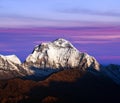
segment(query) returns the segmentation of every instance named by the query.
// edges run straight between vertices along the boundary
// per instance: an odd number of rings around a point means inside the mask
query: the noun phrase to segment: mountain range
[[[55,41],[46,43],[42,43],[36,46],[35,47],[31,54],[26,58],[25,62],[21,63],[21,62],[17,56],[13,55],[6,56],[0,55],[0,79],[8,79],[16,77],[28,77],[28,78],[32,77],[33,79],[35,78],[39,78],[47,76],[55,72],[66,69],[78,68],[85,71],[86,70],[90,71],[95,74],[101,72],[102,72],[102,74],[106,75],[112,79],[117,83],[120,84],[120,66],[118,65],[110,65],[106,67],[101,66],[94,57],[89,55],[89,54],[78,51],[70,42],[64,39],[60,38],[56,40]]]
[[[87,90],[91,92],[95,92],[93,96],[96,96],[96,97],[95,102],[98,102],[99,97],[100,95],[103,101],[106,96],[107,95],[111,95],[107,97],[114,96],[110,94],[107,92],[113,88],[111,87],[117,88],[117,93],[119,93],[120,79],[120,66],[118,65],[111,64],[107,66],[103,66],[97,62],[97,61],[94,57],[89,55],[89,54],[78,51],[70,42],[62,38],[60,38],[52,42],[42,43],[36,46],[23,63],[21,63],[21,62],[17,56],[13,55],[6,56],[0,55],[0,99],[1,103],[8,103],[6,102],[13,103],[35,103],[32,101],[40,101],[43,103],[47,103],[48,101],[57,102],[59,101],[64,102],[68,102],[69,100],[65,95],[70,95],[67,93],[69,93],[73,96],[68,96],[72,99],[70,99],[75,101],[72,103],[76,103],[75,99],[78,95],[82,96],[82,94],[75,94],[74,91],[70,90],[70,88],[73,88],[73,90],[77,91],[77,87],[79,92],[82,92],[84,96],[83,96],[85,99],[86,95],[82,89],[82,88]],[[101,93],[97,97],[96,95],[96,90],[97,90]],[[50,85],[50,89],[46,88],[46,85],[48,88],[51,83],[52,80],[52,88]],[[53,94],[49,94],[50,91],[52,93],[52,91],[56,91],[56,93],[53,92]],[[63,89],[65,94],[64,96],[61,91]],[[115,96],[116,92],[114,93],[114,88],[112,92]],[[100,91],[102,90],[106,92],[105,94]],[[42,88],[46,90],[42,93]],[[91,97],[87,97],[89,101]],[[7,91],[9,91],[12,93],[7,93]],[[33,88],[33,92],[29,92],[32,90]],[[81,102],[85,100],[81,99]],[[45,98],[46,94],[48,97]],[[88,84],[89,88],[85,86],[87,86]],[[114,101],[115,98],[112,97]],[[100,89],[95,89],[97,88],[101,88]],[[23,89],[24,90],[19,90],[19,89]],[[38,99],[38,95],[40,96]],[[63,98],[59,100],[59,98]],[[76,101],[77,99],[80,101],[77,97]],[[88,102],[87,100],[84,101]],[[73,92],[74,96],[72,94]],[[69,84],[72,83],[74,84]],[[66,87],[67,84],[67,89]],[[19,87],[14,87],[17,86]]]

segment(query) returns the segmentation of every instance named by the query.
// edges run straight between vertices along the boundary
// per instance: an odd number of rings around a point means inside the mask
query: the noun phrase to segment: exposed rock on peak
[[[32,53],[33,54],[30,54],[27,58],[25,64],[29,67],[42,68],[46,69],[45,68],[57,69],[74,68],[80,68],[85,70],[85,69],[89,68],[93,68],[97,70],[99,70],[99,64],[95,59],[95,58],[91,56],[86,53],[82,53],[77,50],[70,42],[64,39],[60,38],[61,39],[58,39],[52,42],[45,43],[41,43],[41,44],[36,46]]]
[[[53,42],[54,45],[60,47],[67,48],[65,47],[74,48],[74,46],[68,41],[64,39],[60,38],[54,41]]]

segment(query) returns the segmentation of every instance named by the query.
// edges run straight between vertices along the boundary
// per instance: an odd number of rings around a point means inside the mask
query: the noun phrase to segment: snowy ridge
[[[19,59],[18,60],[17,56],[13,55],[10,55],[6,56],[0,55],[0,79],[6,79],[13,78],[19,76],[24,76],[25,71],[21,65],[21,63]]]
[[[14,55],[10,55],[6,56],[0,55],[0,79],[6,79],[18,77],[26,77],[39,78],[47,76],[51,74],[52,73],[60,71],[58,70],[77,68],[86,71],[86,70],[96,75],[97,75],[96,71],[98,71],[98,73],[101,73],[107,76],[112,79],[112,80],[118,84],[120,84],[120,66],[113,65],[109,65],[111,66],[101,68],[99,63],[97,62],[95,58],[91,56],[86,53],[79,52],[70,42],[64,39],[61,38],[54,41],[46,43],[42,43],[36,46],[35,47],[33,51],[26,59],[24,63],[21,63],[21,62],[18,57]]]
[[[86,69],[90,67],[92,67],[96,69],[97,70],[99,70],[99,63],[91,56],[90,56],[86,53],[82,53],[77,50],[70,42],[64,39],[60,38],[61,39],[58,39],[52,42],[46,43],[41,43],[41,44],[36,46],[32,53],[32,54],[29,55],[26,60],[25,64],[26,64],[33,67],[40,68],[50,68],[54,69],[67,68],[79,68]]]
[[[1,55],[0,56],[1,57],[5,60],[8,60],[16,64],[21,64],[21,62],[19,58],[15,55],[9,55],[5,56]]]
[[[6,59],[7,59],[14,63],[19,64],[21,64],[21,62],[17,56],[15,55],[9,55],[4,57],[6,57]]]

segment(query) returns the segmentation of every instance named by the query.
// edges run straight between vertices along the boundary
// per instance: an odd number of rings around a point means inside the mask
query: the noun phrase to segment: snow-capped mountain
[[[57,72],[64,69],[68,69],[77,68],[86,71],[86,70],[96,75],[100,73],[100,74],[108,76],[110,78],[118,84],[120,84],[120,66],[112,65],[105,67],[100,67],[100,65],[96,60],[95,58],[91,56],[86,53],[80,52],[68,41],[64,39],[60,38],[52,42],[42,43],[36,46],[35,47],[33,51],[26,59],[24,63],[21,63],[21,62],[17,56],[13,55],[6,56],[0,55],[0,79],[8,79],[16,77],[32,78],[33,79],[49,76],[52,73]],[[98,71],[97,73],[95,72]]]
[[[99,70],[99,64],[95,59],[95,58],[91,56],[86,53],[79,52],[70,42],[64,39],[60,38],[61,39],[58,39],[52,42],[45,43],[41,43],[41,44],[36,46],[33,51],[32,54],[30,54],[27,58],[25,62],[25,66],[26,65],[29,67],[33,67],[41,69],[49,68],[50,69],[60,69],[75,68],[79,68],[85,70],[88,68],[93,68],[97,70]]]
[[[6,56],[0,55],[0,79],[7,79],[20,76],[24,76],[26,73],[26,72],[22,66],[21,67],[21,62],[18,57],[14,55],[10,55]]]

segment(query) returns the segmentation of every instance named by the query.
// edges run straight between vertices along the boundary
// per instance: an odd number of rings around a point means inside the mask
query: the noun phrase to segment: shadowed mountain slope
[[[0,90],[0,97],[1,103],[8,103],[6,102],[13,103],[56,103],[54,102],[65,103],[69,102],[72,103],[81,103],[79,102],[86,103],[99,103],[103,102],[110,103],[117,103],[119,100],[120,90],[120,86],[111,81],[112,80],[104,76],[96,76],[92,74],[89,72],[80,71],[79,69],[70,69],[68,70],[64,70],[53,74],[46,79],[45,80],[36,82],[28,80],[15,79],[6,81],[1,81]]]

